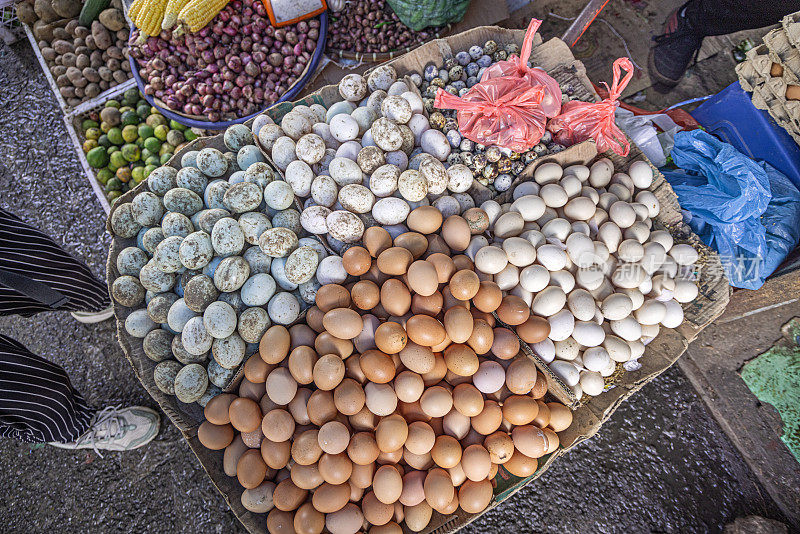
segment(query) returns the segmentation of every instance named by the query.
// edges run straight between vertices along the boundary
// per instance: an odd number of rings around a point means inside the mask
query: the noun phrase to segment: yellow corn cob
[[[188,4],[190,0],[168,0],[161,28],[167,30],[171,29],[177,23],[179,12]]]
[[[205,27],[227,4],[230,0],[191,0],[183,8],[178,15],[178,19],[186,24],[189,28],[191,32],[196,32]]]
[[[132,4],[129,10],[128,15],[131,20],[135,22],[137,15],[140,13],[142,5],[144,2],[144,0],[135,0]]]
[[[149,36],[154,36],[159,34],[161,30],[161,25],[168,0],[146,0],[136,21],[142,23],[138,26],[142,33]]]

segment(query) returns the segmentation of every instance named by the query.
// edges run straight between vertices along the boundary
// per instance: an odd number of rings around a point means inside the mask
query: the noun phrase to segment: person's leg
[[[793,12],[800,10],[800,0],[768,0],[757,2],[743,0],[691,0],[672,12],[665,22],[663,34],[655,37],[648,59],[648,72],[651,78],[656,84],[655,88],[661,90],[669,89],[677,85],[699,50],[704,37],[725,34],[747,29],[753,29],[779,23],[782,17]]]
[[[48,236],[10,213],[0,209],[0,268],[12,282],[0,283],[0,315],[14,314],[27,315],[53,309],[39,297],[31,296],[31,289],[13,285],[13,280],[26,277],[53,290],[67,299],[58,309],[89,315],[98,314],[104,318],[110,317],[110,301],[105,284],[95,278],[86,265],[72,257]]]
[[[108,407],[99,411],[91,409],[80,394],[72,386],[64,369],[32,353],[20,343],[6,336],[0,335],[0,437],[8,437],[31,443],[48,443],[56,447],[70,449],[89,448],[119,451],[130,450],[143,446],[157,435],[160,424],[158,414],[149,408],[136,406],[126,408]]]

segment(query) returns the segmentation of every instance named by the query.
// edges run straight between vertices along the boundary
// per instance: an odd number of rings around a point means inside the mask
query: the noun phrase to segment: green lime
[[[164,123],[155,127],[154,132],[154,136],[161,141],[165,141],[170,130]]]
[[[135,109],[128,105],[125,105],[121,107],[120,106],[119,110],[122,115],[123,113],[123,115],[132,111]]]
[[[103,168],[98,171],[96,177],[98,182],[105,185],[114,176],[112,172],[107,168]]]
[[[120,108],[121,106],[120,102],[116,100],[108,100],[105,105],[105,107],[107,107]]]
[[[98,126],[93,128],[89,128],[89,129],[85,131],[85,135],[86,139],[94,139],[94,140],[98,139],[103,132],[102,133]]]
[[[128,167],[120,167],[115,173],[116,178],[118,178],[121,182],[125,183],[130,182],[132,170]]]
[[[187,127],[180,123],[174,120],[170,120],[169,125],[170,128],[176,130],[183,131],[187,129]]]
[[[86,139],[83,144],[82,146],[84,153],[87,153],[93,149],[98,146],[98,141],[94,139]]]
[[[157,153],[161,146],[161,142],[157,137],[151,136],[153,137],[146,137],[144,143],[144,147],[148,149],[151,153]]]
[[[157,167],[158,169],[158,165],[155,165],[149,164],[145,166],[144,171],[144,178],[147,178]]]
[[[84,119],[81,124],[81,128],[84,132],[92,128],[98,128],[99,126],[98,122],[94,120],[88,119]]]
[[[190,129],[188,129],[184,132],[184,136],[187,142],[188,141],[192,141],[198,138],[199,137],[195,132]]]
[[[137,137],[134,143],[141,149],[142,148],[144,148],[144,139],[140,137]]]
[[[125,140],[122,133],[121,129],[114,127],[107,131],[107,135],[110,142],[115,145],[121,145],[125,143]]]
[[[140,167],[144,167],[145,165],[145,163],[141,160],[137,160],[133,162],[131,162],[130,167],[133,168]]]
[[[107,153],[105,148],[101,147],[95,147],[90,150],[86,155],[87,161],[91,167],[96,168],[102,168],[106,166],[109,161],[109,157]]]
[[[137,88],[130,88],[124,92],[124,99],[132,105],[138,102],[140,98],[139,92]]]
[[[145,164],[148,166],[152,165],[154,166],[158,166],[162,164],[161,159],[158,155],[153,155],[144,160]],[[168,157],[167,160],[169,159]]]
[[[117,191],[121,190],[122,186],[122,182],[118,178],[114,177],[109,179],[105,185],[105,188],[107,192]]]
[[[122,137],[126,143],[130,143],[134,142],[138,137],[138,131],[136,126],[132,125],[126,125],[122,131]]]
[[[132,181],[137,184],[144,180],[144,171],[145,167],[141,166],[140,167],[136,167],[132,169],[131,174]]]
[[[133,162],[139,160],[141,156],[141,151],[139,147],[135,144],[124,144],[121,150],[121,153],[125,159],[129,162]]]
[[[110,155],[110,159],[109,166],[113,172],[124,166],[127,166],[128,162],[127,158],[125,158],[123,153],[121,150],[115,152]]]
[[[174,153],[175,149],[176,148],[167,143],[163,143],[159,150],[159,155],[170,154],[170,155]]]
[[[122,113],[121,121],[123,125],[138,125],[140,121],[140,117],[138,115],[133,109],[134,108],[130,108]]]
[[[104,133],[108,133],[112,128],[112,124],[105,122],[101,122],[99,128],[100,126],[100,130]]]
[[[109,139],[107,134],[102,134],[98,139],[97,141],[99,146],[108,147],[112,145],[111,141]]]
[[[155,154],[146,148],[142,148],[141,153],[141,160],[144,161]]]
[[[107,148],[107,152],[109,155],[109,156],[114,153],[120,151],[119,146],[113,145]]]
[[[146,119],[149,115],[149,105],[144,104],[146,105],[138,105],[136,109],[136,113],[140,118],[142,120]]]
[[[146,139],[152,137],[154,134],[154,128],[146,124],[140,124],[138,127],[138,133],[139,137]]]
[[[159,114],[152,114],[147,117],[145,123],[154,128],[160,125],[166,125],[167,121],[166,118]]]
[[[167,163],[173,155],[170,153],[165,153],[160,155],[159,161],[158,165],[163,165]]]

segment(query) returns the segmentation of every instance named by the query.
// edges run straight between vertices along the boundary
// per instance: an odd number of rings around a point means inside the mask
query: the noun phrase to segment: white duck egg
[[[543,317],[548,317],[563,309],[566,302],[566,295],[560,287],[550,286],[538,292],[534,298],[532,305],[532,312]]]

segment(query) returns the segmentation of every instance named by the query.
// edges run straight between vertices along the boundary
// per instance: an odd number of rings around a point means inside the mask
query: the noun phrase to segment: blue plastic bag
[[[661,170],[679,198],[682,209],[689,213],[688,223],[706,244],[718,251],[731,286],[757,290],[800,240],[800,191],[786,176],[765,162],[755,162],[728,144],[724,143],[702,130],[677,133],[671,156],[678,170]]]

